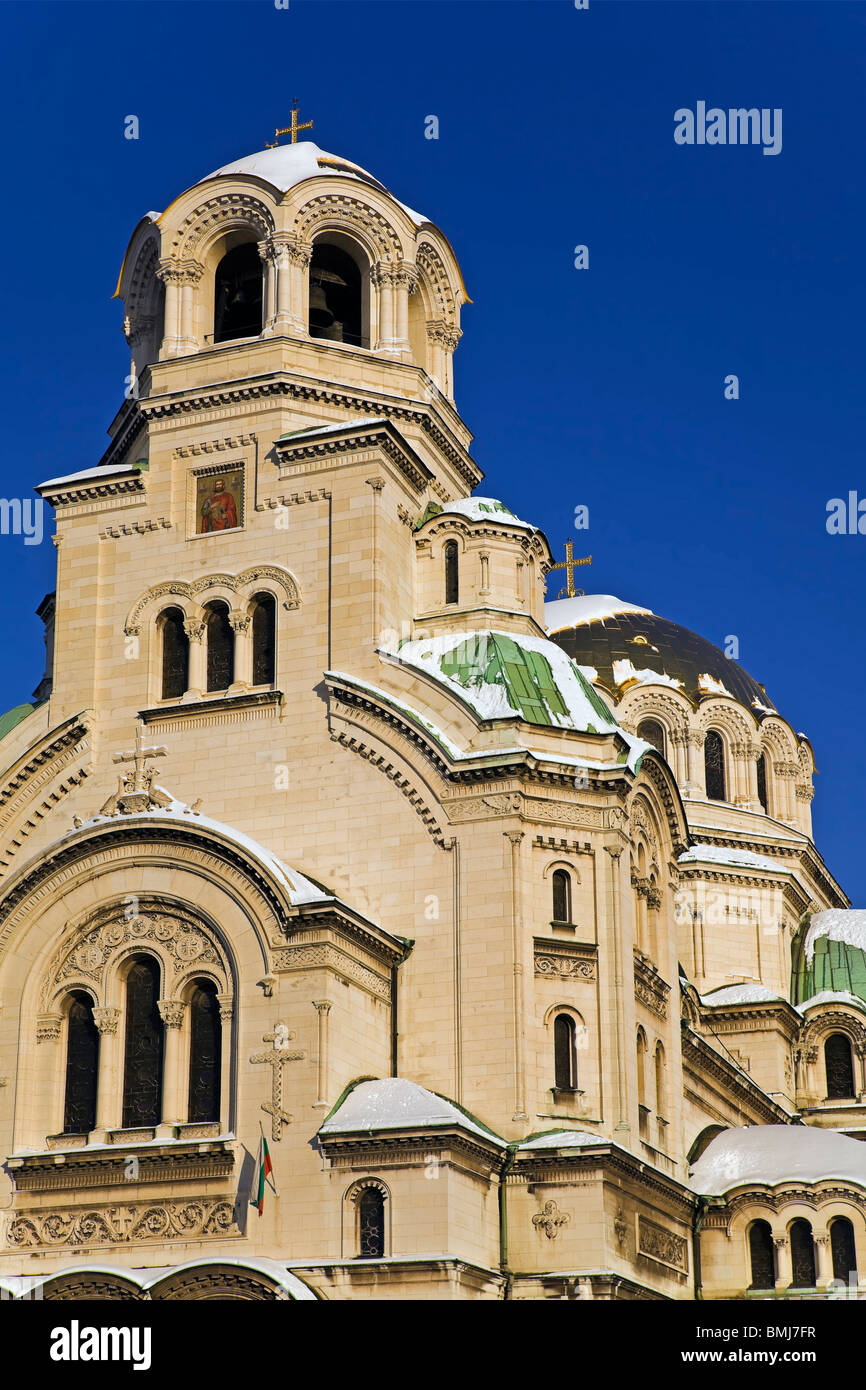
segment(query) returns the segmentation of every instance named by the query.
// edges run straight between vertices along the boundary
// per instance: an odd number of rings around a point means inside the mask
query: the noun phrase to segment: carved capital
[[[216,997],[219,1006],[220,1018],[223,1023],[229,1022],[233,1015],[233,995],[226,993],[218,993]]]
[[[119,1008],[113,1007],[98,1007],[93,1009],[93,1017],[96,1026],[101,1036],[112,1036],[116,1034],[121,1012]]]
[[[38,1016],[36,1034],[38,1043],[49,1041],[55,1041],[59,1038],[62,1024],[61,1014],[47,1013]]]
[[[187,1004],[183,1001],[168,999],[161,999],[157,1001],[161,1018],[166,1028],[179,1029],[182,1025]]]

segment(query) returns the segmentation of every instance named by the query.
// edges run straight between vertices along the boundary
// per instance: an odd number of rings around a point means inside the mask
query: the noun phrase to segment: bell
[[[317,280],[310,283],[309,316],[310,328],[320,330],[329,329],[334,322],[334,316],[329,307],[326,294],[321,282]]]

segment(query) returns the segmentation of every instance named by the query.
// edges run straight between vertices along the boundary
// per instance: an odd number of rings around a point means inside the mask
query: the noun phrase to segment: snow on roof
[[[458,514],[474,522],[495,521],[533,532],[538,528],[520,518],[498,499],[476,496],[456,499],[443,505],[441,515]]]
[[[778,712],[775,708],[761,703],[756,697],[751,700],[751,705],[760,712],[767,714],[777,714]]]
[[[680,855],[677,861],[681,864],[704,862],[718,863],[723,865],[784,872],[786,866],[777,860],[746,850],[707,844],[697,843]]]
[[[534,1150],[551,1148],[584,1147],[611,1144],[611,1140],[602,1135],[580,1130],[559,1130],[551,1133],[540,1135],[534,1138],[521,1142],[517,1147],[521,1150]]]
[[[634,770],[640,757],[651,745],[624,732],[609,709],[565,652],[553,642],[529,635],[480,630],[406,641],[397,647],[380,649],[380,656],[423,672],[471,707],[481,720],[521,719],[528,723],[596,733],[618,733],[628,745],[627,765]],[[511,668],[521,663],[521,682],[519,686]]]
[[[859,997],[846,991],[825,990],[818,993],[796,1005],[797,1010],[802,1014],[814,1007],[832,1003],[840,1003],[854,1006],[862,1011],[866,1011],[866,1001]]]
[[[54,486],[64,485],[76,482],[101,478],[109,479],[123,473],[138,472],[134,465],[121,464],[107,467],[94,466],[69,475],[56,477],[39,484],[37,490]]]
[[[351,419],[319,426],[307,426],[284,433],[279,437],[277,442],[286,441],[316,435],[323,435],[340,432],[350,429],[360,430],[377,425],[383,425],[388,423],[386,417],[366,417],[359,419]]]
[[[185,804],[171,797],[161,788],[154,789],[169,797],[169,805],[121,816],[111,815],[96,815],[66,833],[66,837],[79,834],[86,830],[102,825],[166,822],[176,825],[181,823],[210,831],[229,840],[244,850],[276,879],[286,892],[293,907],[315,902],[334,901],[334,895],[325,893],[297,870],[288,866],[256,840],[233,827],[194,812]]]
[[[775,1185],[786,1181],[816,1182],[828,1179],[843,1179],[866,1187],[866,1144],[838,1133],[809,1126],[762,1125],[726,1130],[714,1138],[692,1169],[691,1184],[696,1191],[705,1195],[719,1195],[735,1187],[756,1184]]]
[[[592,594],[545,602],[545,622],[548,632],[554,632],[581,625],[614,617],[621,613],[641,613],[653,616],[652,610],[634,605],[611,595]]]
[[[698,688],[705,693],[723,695],[734,698],[724,684],[707,673],[698,675]]]
[[[338,176],[351,178],[376,187],[385,193],[389,190],[360,166],[344,158],[324,151],[312,141],[301,141],[252,153],[217,169],[200,181],[239,174],[248,174],[262,179],[284,193],[306,179],[323,176]],[[430,220],[401,203],[399,204],[417,226]]]
[[[866,909],[830,909],[816,913],[812,916],[805,942],[805,957],[807,964],[811,964],[814,954],[816,941],[824,936],[830,940],[845,943],[866,953]]]
[[[647,684],[665,685],[675,688],[682,688],[683,681],[648,668],[636,669],[630,659],[619,659],[612,662],[612,669],[614,680],[619,687],[634,683]]]
[[[391,1077],[385,1079],[364,1081],[355,1086],[321,1127],[319,1134],[370,1132],[402,1129],[460,1127],[504,1148],[505,1142],[450,1101],[405,1078]]]
[[[700,997],[703,1005],[711,1007],[726,1005],[775,1001],[782,999],[781,995],[758,983],[742,983],[716,989]]]

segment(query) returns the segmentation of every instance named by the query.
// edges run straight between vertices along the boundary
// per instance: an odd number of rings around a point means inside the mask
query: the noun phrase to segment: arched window
[[[84,991],[73,991],[67,1017],[67,1045],[63,1133],[68,1134],[86,1134],[95,1128],[99,1047],[99,1034],[94,1021],[92,999]]]
[[[215,275],[215,296],[214,343],[260,335],[262,329],[262,288],[263,282],[262,265],[256,243],[249,242],[238,246],[228,252],[218,264]]]
[[[724,745],[721,735],[715,730],[709,730],[706,735],[704,748],[705,760],[706,791],[708,799],[724,801],[726,796]]]
[[[767,789],[766,760],[765,754],[761,753],[758,757],[756,766],[757,772],[757,790],[759,802],[765,813],[769,813],[769,809]]]
[[[570,923],[572,919],[571,914],[571,879],[569,873],[563,869],[556,869],[552,876],[553,921],[559,923]]]
[[[189,640],[184,627],[184,614],[179,608],[169,608],[163,613],[159,620],[162,632],[162,699],[177,698],[183,695],[188,687],[189,655]]]
[[[220,1119],[220,1097],[222,1030],[216,986],[209,980],[196,981],[191,994],[189,1007],[190,1039],[188,1121],[193,1122],[214,1121]]]
[[[359,1258],[382,1258],[385,1253],[385,1203],[383,1193],[376,1187],[370,1186],[363,1189],[358,1202],[359,1238]]]
[[[456,541],[447,541],[444,548],[445,582],[445,604],[456,604],[459,600],[459,571],[458,546]]]
[[[126,982],[126,1017],[122,1124],[123,1128],[154,1127],[161,1121],[164,1030],[158,1007],[160,976],[159,966],[152,957],[144,956],[135,960],[129,970]]]
[[[855,1098],[855,1087],[852,1053],[849,1039],[843,1033],[833,1033],[827,1038],[824,1048],[828,1099],[840,1099]]]
[[[768,1222],[764,1220],[755,1220],[749,1230],[749,1245],[751,1269],[751,1289],[769,1290],[775,1288],[775,1263],[772,1231]]]
[[[801,1218],[794,1221],[790,1228],[790,1237],[792,1268],[792,1288],[810,1288],[815,1286],[816,1280],[814,1245],[811,1224],[806,1220]]]
[[[848,1284],[852,1274],[854,1278],[852,1282],[856,1282],[857,1266],[854,1227],[849,1219],[842,1217],[835,1217],[830,1224],[830,1238],[834,1279],[841,1280]]]
[[[654,719],[645,719],[637,726],[637,736],[653,746],[665,757],[665,732],[661,723]]]
[[[252,618],[253,674],[252,679],[254,685],[271,684],[275,678],[275,642],[276,604],[273,595],[265,593],[255,596]]]
[[[666,1094],[666,1065],[665,1052],[662,1043],[658,1042],[655,1052],[655,1073],[656,1107],[657,1115],[661,1118],[667,1114]]]
[[[234,680],[234,635],[227,606],[219,601],[207,605],[206,637],[207,641],[207,692],[227,690]]]
[[[309,274],[309,332],[312,337],[364,347],[370,346],[363,336],[363,309],[362,276],[358,265],[351,255],[341,247],[330,242],[317,241],[313,248]]]
[[[569,1015],[560,1013],[555,1017],[554,1028],[555,1090],[572,1091],[577,1088],[576,1048],[576,1030],[574,1021]]]
[[[647,1049],[647,1042],[645,1034],[642,1028],[638,1028],[636,1043],[638,1091],[638,1101],[640,1106],[646,1107],[646,1072],[645,1065]]]

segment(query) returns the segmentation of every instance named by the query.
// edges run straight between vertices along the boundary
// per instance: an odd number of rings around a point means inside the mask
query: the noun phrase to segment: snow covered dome
[[[441,507],[437,504],[429,504],[423,519],[425,521],[434,515],[447,516],[451,515],[460,516],[471,522],[477,522],[507,525],[530,532],[536,532],[538,528],[520,518],[508,507],[498,499],[476,496],[454,499]]]
[[[596,668],[598,683],[618,701],[627,687],[637,680],[648,684],[656,672],[659,683],[675,687],[696,705],[711,695],[727,695],[746,706],[758,721],[776,712],[762,686],[714,644],[685,627],[611,595],[586,595],[545,603],[545,623],[550,636],[579,666]]]
[[[691,1175],[692,1188],[704,1195],[719,1196],[739,1186],[774,1185],[789,1181],[810,1183],[831,1179],[849,1180],[866,1187],[866,1144],[844,1135],[810,1126],[776,1125],[759,1125],[724,1131],[713,1139],[694,1166]]]
[[[284,194],[305,180],[324,175],[338,175],[364,183],[392,196],[387,188],[360,166],[345,158],[324,151],[310,140],[292,144],[287,144],[251,153],[219,168],[198,182],[204,183],[212,179],[248,175],[261,179]],[[429,220],[400,203],[415,224],[419,226]]]

